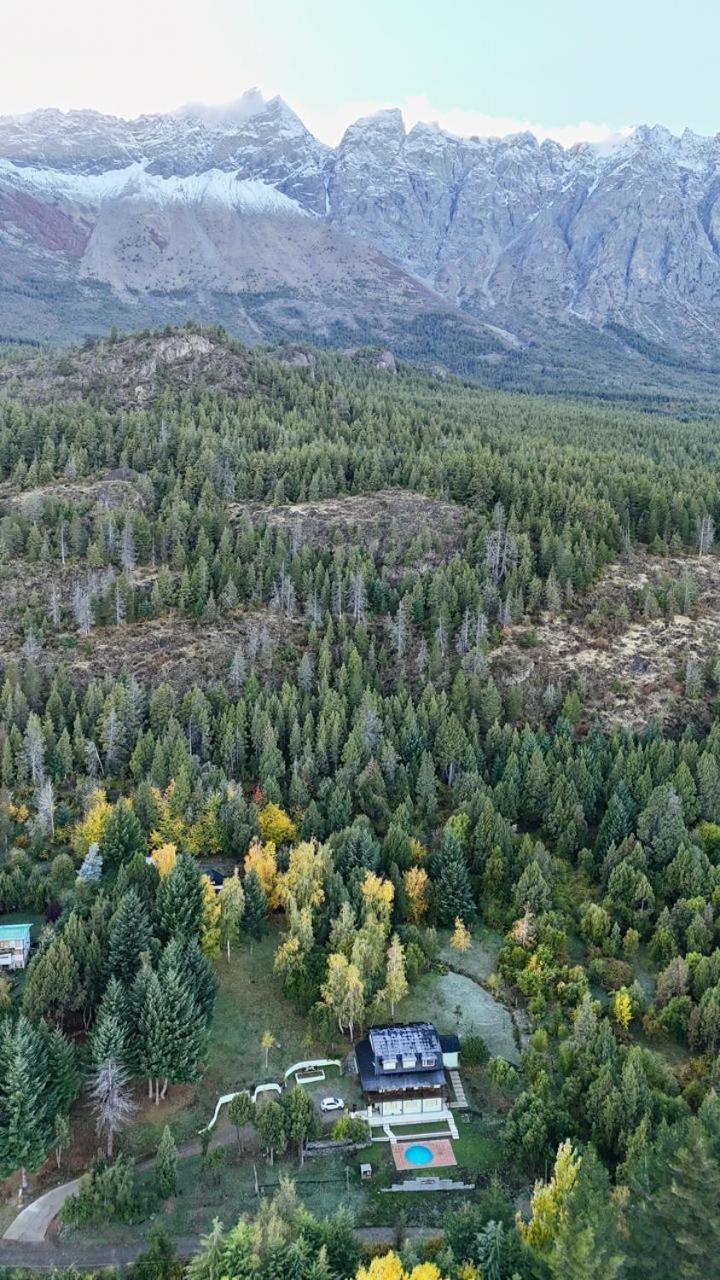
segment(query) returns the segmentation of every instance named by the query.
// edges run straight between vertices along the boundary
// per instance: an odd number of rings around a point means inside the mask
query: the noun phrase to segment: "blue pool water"
[[[425,1144],[415,1144],[406,1148],[404,1152],[405,1158],[409,1164],[419,1166],[424,1166],[432,1163],[433,1157],[432,1151]]]

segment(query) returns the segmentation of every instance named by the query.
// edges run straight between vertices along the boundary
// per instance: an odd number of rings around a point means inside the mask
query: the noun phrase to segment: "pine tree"
[[[108,947],[108,966],[110,974],[115,976],[123,982],[130,982],[138,970],[141,956],[150,952],[152,948],[152,932],[150,922],[146,911],[134,889],[130,889],[123,896],[111,920]]]
[[[304,1162],[305,1143],[312,1137],[316,1130],[317,1124],[317,1118],[312,1099],[301,1086],[296,1086],[290,1092],[284,1095],[282,1106],[284,1114],[286,1131],[288,1139],[296,1143],[301,1167]]]
[[[241,1136],[241,1130],[255,1120],[255,1106],[248,1092],[243,1091],[236,1094],[232,1099],[228,1107],[228,1117],[230,1121],[236,1128],[238,1144],[242,1151],[243,1147]]]
[[[720,1172],[701,1122],[694,1118],[685,1123],[683,1134],[665,1127],[649,1160],[649,1183],[640,1166],[631,1172],[631,1194],[628,1206],[628,1251],[630,1255],[629,1274],[636,1280],[654,1280],[658,1276],[681,1276],[686,1280],[720,1280],[720,1223],[716,1208],[720,1200]]]
[[[281,1105],[273,1100],[264,1104],[258,1112],[256,1124],[260,1138],[268,1154],[271,1165],[274,1164],[275,1155],[284,1151],[287,1145],[288,1138],[287,1134],[285,1114]]]
[[[171,873],[161,881],[157,895],[158,926],[161,938],[167,941],[174,937],[187,939],[200,936],[203,906],[203,894],[201,874],[193,858],[184,853],[179,856]]]
[[[69,1113],[80,1089],[80,1079],[75,1045],[65,1037],[59,1029],[50,1029],[46,1023],[41,1023],[38,1029],[43,1040],[47,1063],[48,1083],[46,1090],[46,1099],[49,1116]]]
[[[208,958],[213,959],[217,958],[220,952],[221,932],[221,907],[215,887],[208,876],[203,876],[201,881],[202,887],[202,910],[200,938],[202,951]]]
[[[163,1201],[176,1194],[178,1183],[177,1173],[178,1159],[177,1147],[169,1126],[165,1125],[155,1159],[155,1183],[158,1194]]]
[[[131,1052],[131,1038],[128,1023],[129,1013],[127,991],[117,977],[113,976],[109,982],[102,1000],[91,1038],[91,1056],[96,1067],[112,1059],[125,1066],[129,1064]]]
[[[0,1176],[7,1177],[19,1169],[21,1173],[21,1190],[26,1189],[26,1171],[35,1172],[42,1163],[51,1142],[54,1117],[49,1114],[50,1100],[48,1094],[49,1076],[46,1053],[41,1034],[22,1016],[15,1021],[6,1016],[0,1023]]]
[[[247,876],[244,883],[245,902],[244,929],[252,939],[259,939],[264,933],[267,926],[267,901],[261,886],[257,873],[253,868]]]
[[[163,994],[158,975],[148,966],[144,966],[139,975],[133,990],[133,1003],[135,1007],[135,1037],[134,1056],[136,1073],[148,1078],[148,1094],[159,1104],[160,1079],[166,1062],[163,1029]]]
[[[105,866],[117,867],[130,860],[135,853],[144,851],[145,843],[140,824],[129,802],[120,800],[113,810],[107,822],[100,845],[100,852]]]
[[[435,905],[438,924],[450,927],[458,917],[468,923],[474,920],[476,914],[469,877],[463,851],[459,841],[452,831],[446,829],[441,848],[435,858]]]
[[[158,971],[162,983],[165,974],[171,970],[176,970],[191,994],[205,1027],[209,1028],[212,1021],[219,981],[211,963],[201,949],[196,938],[183,943],[175,937],[164,949],[159,962]]]
[[[424,752],[419,768],[415,790],[416,803],[420,814],[428,827],[432,827],[437,819],[437,784],[433,759],[429,752]]]
[[[160,995],[158,1024],[154,1034],[150,1033],[149,1022],[155,1015],[157,1000],[154,988],[150,1007],[146,1009],[142,1023],[148,1034],[153,1053],[154,1074],[164,1077],[162,1092],[157,1079],[155,1095],[156,1103],[166,1096],[169,1083],[189,1083],[197,1079],[199,1061],[205,1051],[207,1043],[207,1030],[190,990],[176,969],[169,969],[162,974],[162,981],[158,980]]]

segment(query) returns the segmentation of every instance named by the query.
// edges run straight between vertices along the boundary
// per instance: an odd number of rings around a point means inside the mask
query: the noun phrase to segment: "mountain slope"
[[[0,296],[4,336],[63,339],[106,328],[181,320],[189,315],[218,320],[250,341],[308,334],[333,345],[356,341],[391,343],[404,353],[440,359],[459,369],[545,374],[545,364],[597,366],[612,383],[615,364],[648,379],[653,368],[720,365],[716,334],[720,300],[720,140],[643,128],[615,147],[540,145],[530,134],[501,139],[459,138],[422,123],[406,133],[399,110],[356,121],[334,150],[317,141],[281,98],[264,101],[255,90],[226,110],[190,106],[174,114],[125,121],[91,112],[38,112],[26,117],[0,119]]]

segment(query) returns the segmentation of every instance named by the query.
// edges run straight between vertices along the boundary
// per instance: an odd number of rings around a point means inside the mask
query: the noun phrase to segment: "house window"
[[[422,1100],[422,1108],[423,1112],[437,1112],[442,1110],[443,1106],[442,1098],[438,1096],[427,1097]]]
[[[382,1067],[384,1071],[392,1071],[396,1069],[397,1065],[397,1057],[387,1057],[382,1060]]]
[[[402,1063],[403,1069],[408,1070],[415,1068],[416,1059],[414,1054],[402,1054]]]
[[[431,1069],[435,1067],[436,1061],[435,1055],[429,1054],[423,1054],[422,1059],[422,1066],[427,1069]]]

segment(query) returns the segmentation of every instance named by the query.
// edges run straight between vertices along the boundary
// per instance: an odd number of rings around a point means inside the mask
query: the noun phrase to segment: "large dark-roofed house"
[[[406,1025],[373,1027],[366,1038],[358,1044],[355,1051],[361,1086],[371,1115],[394,1117],[443,1112],[447,1095],[442,1042],[434,1027],[428,1023],[411,1023]]]

